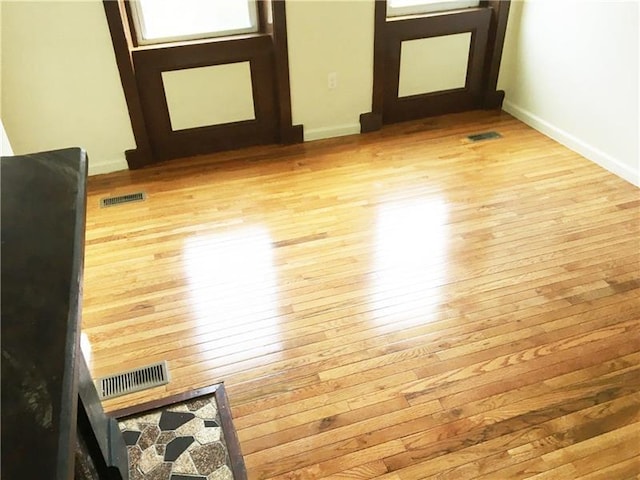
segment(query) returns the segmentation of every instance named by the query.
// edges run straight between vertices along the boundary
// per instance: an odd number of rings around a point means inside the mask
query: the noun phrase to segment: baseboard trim
[[[500,109],[504,102],[505,95],[505,91],[501,90],[497,90],[486,93],[483,99],[483,109]]]
[[[112,159],[110,160],[98,162],[92,160],[90,153],[89,155],[89,164],[88,175],[90,176],[103,174],[110,173],[118,171],[127,170],[128,166],[127,161],[123,158]]]
[[[354,124],[351,124],[307,130],[304,131],[304,141],[310,141],[330,138],[351,135],[360,133],[360,126],[359,122]]]
[[[636,186],[640,187],[640,171],[636,171],[616,158],[591,145],[523,108],[505,99],[503,106],[503,110],[535,129],[581,155],[605,169],[631,183]]]
[[[285,128],[281,130],[281,136],[280,141],[284,144],[294,144],[303,142],[303,134],[304,130],[303,125],[292,125],[292,126]]]
[[[383,123],[381,114],[372,112],[360,114],[360,119],[361,133],[368,133],[380,130],[382,127]]]

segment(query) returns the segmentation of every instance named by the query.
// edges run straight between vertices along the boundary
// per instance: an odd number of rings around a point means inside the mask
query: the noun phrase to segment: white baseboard
[[[503,110],[530,126],[602,167],[636,186],[640,186],[640,165],[636,171],[616,158],[591,145],[560,128],[552,124],[532,113],[505,99],[503,106]]]
[[[304,131],[304,141],[310,141],[323,139],[343,136],[356,134],[360,134],[360,123],[355,124],[351,124],[307,130]]]
[[[95,175],[104,174],[128,169],[128,165],[125,158],[117,158],[108,160],[98,161],[93,161],[89,152],[89,168],[88,175],[92,176]]]

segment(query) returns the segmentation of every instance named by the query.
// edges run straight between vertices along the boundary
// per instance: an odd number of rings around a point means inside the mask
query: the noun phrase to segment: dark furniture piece
[[[2,158],[0,165],[1,191],[1,440],[1,477],[6,480],[26,480],[35,479],[66,480],[74,478],[127,479],[128,473],[126,448],[115,421],[104,414],[79,346],[85,223],[87,156],[81,148],[71,148],[62,150]]]

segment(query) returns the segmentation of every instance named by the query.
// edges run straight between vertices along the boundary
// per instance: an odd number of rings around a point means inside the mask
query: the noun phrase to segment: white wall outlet
[[[328,88],[331,89],[336,89],[338,80],[337,77],[337,73],[335,72],[330,72],[328,75]]]

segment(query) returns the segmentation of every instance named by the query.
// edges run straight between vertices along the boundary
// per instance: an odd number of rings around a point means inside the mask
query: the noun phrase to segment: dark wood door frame
[[[210,41],[197,44],[179,45],[133,51],[133,60],[141,105],[143,109],[155,159],[159,161],[259,144],[274,143],[278,140],[274,77],[270,37],[265,34],[256,34],[220,41]],[[255,119],[230,123],[177,130],[172,129],[162,76],[164,72],[228,64],[238,62],[250,62]]]
[[[131,53],[134,43],[127,13],[125,7],[124,1],[118,0],[104,0],[103,4],[110,32],[116,60],[130,119],[136,147],[135,149],[125,151],[125,156],[130,169],[140,168],[154,162],[149,138],[138,91],[133,61]]]
[[[136,169],[162,160],[265,143],[294,143],[303,141],[303,126],[292,124],[287,41],[285,0],[259,0],[260,24],[261,33],[255,34],[141,47],[137,46],[130,19],[128,0],[102,0],[105,10],[137,148],[124,152],[130,169]],[[254,120],[175,131],[171,129],[161,72],[237,62],[250,61],[255,116]]]
[[[447,113],[482,108],[500,108],[505,93],[496,89],[510,2],[505,0],[483,1],[478,8],[455,10],[431,14],[417,15],[394,19],[387,19],[387,0],[376,0],[374,20],[374,74],[372,104],[372,111],[360,116],[361,129],[363,133],[380,129],[383,124]],[[465,88],[399,98],[398,92],[401,44],[404,40],[432,37],[471,31],[472,37]]]
[[[490,0],[481,3],[491,10],[491,19],[484,69],[484,91],[483,108],[490,109],[501,108],[505,96],[505,92],[501,90],[497,90],[497,85],[504,43],[509,12],[511,3],[510,0]]]
[[[398,72],[398,75],[389,75],[384,86],[384,100],[383,123],[391,123],[424,117],[425,112],[434,115],[470,110],[482,102],[482,86],[483,62],[485,53],[490,16],[488,9],[477,8],[458,12],[452,12],[445,15],[432,15],[405,20],[387,22],[387,39],[386,58],[387,72]],[[398,97],[399,77],[402,42],[408,40],[434,37],[471,32],[468,64],[465,87],[439,92],[402,97]]]

